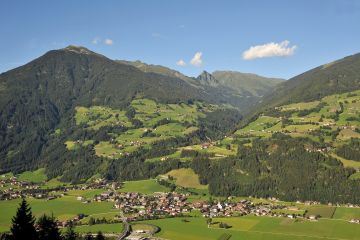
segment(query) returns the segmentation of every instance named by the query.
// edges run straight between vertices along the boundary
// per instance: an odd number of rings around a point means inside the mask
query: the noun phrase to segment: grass
[[[360,218],[360,208],[356,208],[342,207],[337,207],[335,213],[333,217],[335,219],[349,220],[353,218]]]
[[[240,140],[245,137],[249,139],[256,137],[269,138],[274,132],[280,132],[295,137],[304,137],[319,142],[320,138],[310,133],[313,131],[321,129],[319,127],[324,127],[331,128],[326,130],[324,129],[321,130],[324,137],[324,141],[334,148],[340,146],[351,138],[360,138],[360,133],[353,130],[360,127],[360,121],[348,119],[351,117],[356,117],[360,115],[360,90],[351,93],[337,94],[325,97],[319,101],[309,102],[303,102],[281,106],[276,109],[284,112],[289,111],[293,111],[288,118],[289,122],[284,122],[281,117],[274,117],[263,115],[260,116],[243,128],[236,131],[234,138]],[[343,162],[345,167],[349,167],[360,168],[360,163],[358,162],[338,158]],[[317,111],[313,111],[304,116],[299,115],[300,111],[305,110],[309,110],[316,107],[321,103],[325,104]],[[342,128],[336,139],[332,140],[330,133],[335,131],[338,128]],[[343,111],[339,114],[338,119],[335,118],[336,112],[341,110],[341,103],[343,106]],[[293,120],[295,124],[291,124]],[[327,135],[323,133],[327,131]]]
[[[215,218],[212,222],[224,222],[232,227],[229,229],[220,229],[214,224],[208,229],[205,218],[189,217],[186,222],[182,221],[183,218],[175,218],[156,220],[145,221],[145,222],[159,226],[162,230],[156,235],[162,238],[175,240],[186,239],[193,240],[218,239],[225,234],[231,234],[231,240],[258,240],[262,239],[279,240],[291,239],[298,240],[335,239],[357,239],[360,234],[360,228],[355,224],[351,224],[345,221],[339,220],[332,220],[322,219],[317,222],[305,221],[297,221],[292,219],[264,217],[247,216],[245,217],[223,218]]]
[[[323,218],[332,218],[335,212],[336,208],[337,207],[329,206],[320,205],[318,206],[311,206],[307,208],[307,211],[306,216],[314,215],[318,215],[322,217]]]
[[[76,226],[75,229],[76,232],[81,233],[88,233],[88,232],[92,233],[96,233],[100,231],[104,233],[117,233],[115,234],[122,232],[124,227],[122,223],[116,223],[114,224],[98,224],[89,226],[89,225]]]
[[[28,171],[21,173],[18,177],[19,180],[21,181],[25,181],[37,183],[43,182],[47,180],[47,177],[45,173],[45,168],[40,168],[40,169],[33,171]]]
[[[353,180],[359,180],[360,178],[360,172],[355,172],[357,173],[352,174],[349,178]]]
[[[169,189],[161,185],[154,179],[147,179],[149,180],[129,181],[125,182],[123,187],[120,190],[120,192],[138,192],[144,194],[151,194],[155,192],[167,192],[170,190]]]
[[[96,202],[85,204],[80,201],[77,201],[75,196],[64,196],[64,197],[49,201],[45,200],[31,199],[33,198],[27,199],[32,209],[33,214],[37,217],[41,216],[43,214],[53,215],[60,220],[65,220],[70,219],[80,213],[88,215],[95,214],[113,212],[117,212],[117,210],[113,208],[113,202],[102,202],[100,203]],[[0,207],[1,211],[0,218],[0,232],[9,230],[11,219],[15,214],[19,204],[21,200],[19,198],[15,200],[5,201],[0,201]]]
[[[145,230],[154,232],[156,229],[157,228],[153,225],[147,224],[142,224],[138,223],[136,224],[132,224],[131,227],[133,231],[140,230]]]
[[[78,106],[74,117],[77,125],[81,125],[88,129],[98,131],[101,127],[110,126],[124,126],[130,129],[123,133],[108,133],[116,140],[116,144],[105,141],[98,143],[95,147],[95,151],[98,156],[114,159],[119,158],[138,149],[141,146],[149,149],[154,141],[165,140],[172,137],[184,136],[198,130],[198,119],[204,117],[206,112],[210,112],[216,110],[218,106],[196,102],[193,104],[161,104],[149,99],[136,99],[131,102],[131,106],[135,109],[135,114],[134,118],[139,120],[144,124],[144,128],[134,128],[126,115],[124,111],[103,106],[93,106],[89,108]],[[94,142],[90,139],[82,143],[77,143],[77,139],[69,140],[65,142],[67,150],[75,150],[80,146],[85,146]],[[170,121],[170,123],[154,127],[159,121],[166,119]],[[152,136],[142,136],[148,131],[152,131]]]
[[[171,176],[175,178],[175,183],[176,185],[188,188],[203,189],[207,189],[208,187],[209,186],[200,184],[198,175],[191,169],[189,168],[183,168],[179,169],[173,170],[164,175],[169,176]]]
[[[360,161],[358,161],[348,160],[337,155],[333,153],[329,155],[331,155],[331,156],[336,158],[342,162],[344,166],[345,167],[349,167],[357,169],[360,169]]]

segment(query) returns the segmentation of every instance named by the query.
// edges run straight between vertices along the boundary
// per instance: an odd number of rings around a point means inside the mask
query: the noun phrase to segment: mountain
[[[258,102],[262,96],[270,92],[278,84],[284,81],[283,79],[275,78],[267,78],[255,74],[235,72],[236,71],[216,71],[211,73],[204,71],[198,76],[196,78],[188,77],[177,71],[160,65],[147,64],[140,61],[133,61],[117,60],[117,62],[135,67],[144,72],[161,74],[161,75],[180,78],[196,88],[200,89],[213,96],[214,99],[221,103],[229,104],[239,109],[244,113],[250,111],[254,104]]]
[[[216,71],[212,73],[213,76],[220,84],[229,88],[237,90],[241,94],[250,94],[256,96],[262,96],[269,92],[276,86],[280,83],[284,82],[284,79],[276,78],[270,78],[264,77],[254,74],[248,73],[244,73],[233,71]]]
[[[271,93],[264,97],[261,101],[263,106],[276,106],[289,103],[318,100],[325,96],[333,94],[347,92],[360,89],[360,53],[344,58],[318,67],[294,77],[276,86]]]
[[[144,72],[154,73],[163,75],[171,77],[175,77],[183,80],[193,84],[194,82],[193,78],[188,77],[177,71],[160,65],[147,64],[138,60],[136,61],[116,60],[116,62],[133,66],[139,69]]]
[[[71,126],[75,106],[90,106],[97,105],[123,109],[127,107],[133,99],[138,97],[151,99],[161,103],[177,103],[197,100],[212,103],[221,103],[213,95],[191,85],[180,78],[142,71],[135,67],[116,62],[82,47],[70,46],[63,49],[50,51],[25,65],[1,74],[0,81],[0,172],[11,170],[15,172],[34,167],[44,149],[47,145],[50,134],[60,125]]]
[[[276,86],[271,93],[263,97],[252,113],[248,114],[241,123],[237,131],[221,141],[237,144],[237,152],[235,156],[220,160],[215,163],[209,160],[199,159],[193,162],[195,172],[199,175],[201,182],[209,185],[210,193],[221,196],[237,195],[242,196],[274,197],[290,201],[307,201],[312,200],[324,203],[333,203],[360,202],[360,196],[356,194],[360,189],[360,182],[358,176],[360,165],[359,161],[360,137],[360,54],[356,54],[337,61],[323,65],[306,72]]]
[[[195,79],[202,85],[203,85],[215,87],[219,86],[219,81],[211,74],[205,71],[204,71]]]

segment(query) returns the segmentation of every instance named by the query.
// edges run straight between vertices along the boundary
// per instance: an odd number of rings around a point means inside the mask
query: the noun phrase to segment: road
[[[117,240],[121,240],[125,239],[128,234],[130,231],[130,227],[129,223],[128,223],[126,218],[121,210],[119,211],[121,212],[119,212],[124,225],[124,229],[122,233],[121,233],[117,239]]]

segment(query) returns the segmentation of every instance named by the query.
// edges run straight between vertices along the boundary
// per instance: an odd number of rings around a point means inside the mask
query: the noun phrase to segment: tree
[[[97,234],[96,238],[94,239],[97,240],[105,240],[105,238],[101,231],[100,230]]]
[[[37,235],[36,230],[34,226],[35,219],[32,214],[31,209],[25,199],[26,198],[23,198],[21,203],[20,204],[16,214],[13,218],[12,220],[12,224],[11,231],[13,238],[13,240],[35,240],[37,239]]]
[[[42,215],[38,220],[38,239],[41,240],[50,240],[48,239],[55,240],[61,240],[61,237],[60,232],[57,226],[55,218],[52,216]]]
[[[73,224],[71,223],[70,222],[69,226],[68,226],[64,236],[64,240],[75,240],[77,239],[77,235],[74,230]]]
[[[90,225],[94,225],[96,222],[94,218],[92,217],[90,217],[88,223]]]

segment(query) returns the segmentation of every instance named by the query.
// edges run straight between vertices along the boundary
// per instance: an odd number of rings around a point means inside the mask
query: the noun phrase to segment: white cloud
[[[175,65],[181,66],[185,66],[186,64],[184,60],[182,59],[181,59],[175,63],[177,64]]]
[[[104,42],[106,45],[113,45],[113,43],[114,43],[112,39],[105,39]]]
[[[196,52],[193,58],[191,59],[190,63],[195,66],[201,66],[203,62],[202,59],[202,52]]]
[[[96,44],[100,43],[101,39],[99,37],[95,37],[92,41],[92,43],[96,45]]]
[[[280,57],[289,56],[293,55],[297,47],[296,45],[290,46],[289,45],[290,41],[286,40],[279,43],[275,43],[273,42],[261,45],[253,46],[251,47],[247,50],[243,52],[243,59],[248,60],[256,59],[257,58],[276,57]]]

